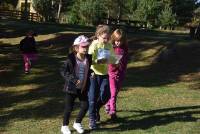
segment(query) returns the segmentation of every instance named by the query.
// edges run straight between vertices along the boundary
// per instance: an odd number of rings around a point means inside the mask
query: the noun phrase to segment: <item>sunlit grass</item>
[[[172,36],[169,32],[156,33],[147,32],[145,33],[132,33],[127,36],[129,37],[130,57],[126,77],[118,97],[117,106],[119,118],[115,122],[111,122],[109,116],[105,114],[103,107],[100,112],[101,116],[101,123],[98,124],[100,128],[98,130],[90,132],[88,129],[88,113],[83,120],[83,126],[87,129],[87,133],[94,134],[199,134],[200,118],[200,97],[199,90],[200,86],[199,63],[198,48],[199,41],[187,39],[187,35],[179,35],[174,32]],[[39,44],[39,59],[33,67],[30,74],[24,75],[22,59],[19,51],[15,46],[24,35],[15,36],[7,38],[1,38],[0,41],[3,44],[7,44],[0,55],[0,111],[0,134],[60,134],[60,128],[62,124],[64,105],[64,94],[62,91],[64,81],[60,75],[59,68],[66,57],[68,52],[68,48],[71,44],[76,36],[81,33],[79,29],[60,30],[64,27],[49,25],[46,26],[42,25],[43,28],[47,28],[35,38]],[[182,54],[179,59],[168,62],[158,63],[153,61],[159,54],[161,50],[165,49],[168,42],[172,42],[175,46],[182,47],[195,46],[195,49],[178,49],[179,54]],[[13,25],[16,25],[19,33],[33,24],[9,23],[10,30],[5,32],[12,32]],[[70,127],[74,133],[76,133],[72,127],[73,122],[78,111],[79,105],[80,104],[76,103],[72,115],[70,122]],[[92,34],[86,30],[83,33]],[[35,27],[41,27],[38,23]],[[190,52],[196,52],[191,55]],[[8,47],[12,45],[15,47]]]

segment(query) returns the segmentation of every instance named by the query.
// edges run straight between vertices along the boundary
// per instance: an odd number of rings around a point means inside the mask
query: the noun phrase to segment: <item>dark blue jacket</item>
[[[77,82],[78,78],[76,76],[75,72],[76,58],[74,53],[70,53],[72,54],[69,54],[67,59],[64,63],[60,69],[60,72],[62,76],[65,80],[65,83],[63,91],[67,92],[68,93],[77,94],[77,89],[75,83]],[[87,92],[89,88],[89,77],[91,73],[90,67],[92,63],[92,56],[88,54],[86,56],[87,60],[88,58],[89,68],[88,75],[86,85],[86,89],[82,92]]]

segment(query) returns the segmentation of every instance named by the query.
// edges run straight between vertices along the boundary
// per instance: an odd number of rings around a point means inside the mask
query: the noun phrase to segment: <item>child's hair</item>
[[[69,51],[69,53],[72,53],[77,54],[77,51],[75,49],[76,46],[70,46]]]
[[[112,33],[111,38],[111,42],[113,45],[116,40],[121,41],[122,46],[123,45],[127,45],[127,40],[126,33],[121,29],[117,29]]]
[[[69,53],[72,53],[77,54],[77,52],[75,48],[76,47],[78,46],[72,45],[69,47]]]
[[[34,30],[29,30],[26,34],[26,36],[34,36],[32,37],[37,36],[36,32],[32,31]]]
[[[95,36],[97,37],[105,33],[110,34],[110,29],[108,25],[98,25],[96,29]]]

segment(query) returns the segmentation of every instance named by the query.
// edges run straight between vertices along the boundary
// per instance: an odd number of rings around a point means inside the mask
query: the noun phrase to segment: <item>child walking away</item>
[[[101,25],[97,27],[96,33],[97,39],[93,41],[89,48],[89,52],[88,53],[92,55],[92,64],[91,68],[92,72],[90,78],[90,86],[88,94],[89,102],[89,128],[92,129],[96,129],[97,127],[95,122],[100,120],[99,110],[104,104],[106,104],[110,97],[110,92],[108,74],[108,69],[109,55],[114,54],[114,51],[111,43],[109,43],[110,34],[110,30],[108,26],[106,25]]]
[[[36,42],[34,37],[35,35],[33,31],[29,31],[26,36],[25,38],[20,41],[20,46],[19,46],[21,51],[23,55],[24,65],[24,70],[27,75],[30,72],[31,66],[32,61],[36,61],[38,56],[37,57]]]
[[[109,66],[109,76],[110,88],[111,96],[108,102],[105,106],[106,111],[111,117],[111,119],[115,119],[117,118],[116,113],[116,103],[117,95],[119,91],[122,84],[122,82],[124,78],[127,66],[128,52],[128,50],[126,36],[123,30],[119,29],[117,29],[112,33],[111,38],[111,42],[113,45],[114,50],[116,55],[120,56],[121,58],[118,64],[119,65],[115,65],[111,64]]]
[[[61,74],[65,80],[64,90],[66,93],[65,102],[65,106],[63,124],[61,128],[61,132],[64,134],[71,134],[71,132],[68,126],[69,125],[69,121],[70,115],[73,109],[74,104],[76,98],[79,98],[80,102],[80,110],[73,125],[73,128],[79,133],[84,133],[84,130],[81,124],[82,120],[86,113],[88,109],[88,100],[87,93],[89,85],[90,65],[91,67],[92,60],[92,56],[91,56],[87,54],[89,45],[88,38],[83,35],[76,37],[72,47],[73,51],[73,52],[69,54],[67,59],[64,64],[61,68]]]

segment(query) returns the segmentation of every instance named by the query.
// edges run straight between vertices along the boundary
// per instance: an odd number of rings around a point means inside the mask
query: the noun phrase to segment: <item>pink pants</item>
[[[110,90],[111,96],[109,100],[105,106],[106,110],[107,113],[108,111],[108,114],[113,115],[111,114],[116,114],[116,106],[117,96],[123,80],[122,76],[117,78],[117,79],[114,77],[110,76],[109,78],[110,86]]]
[[[36,53],[25,53],[27,54],[23,54],[24,66],[24,70],[26,71],[30,71],[31,65],[31,61],[36,61],[37,59],[38,58]]]

